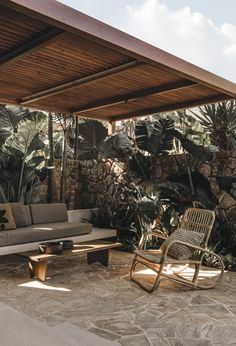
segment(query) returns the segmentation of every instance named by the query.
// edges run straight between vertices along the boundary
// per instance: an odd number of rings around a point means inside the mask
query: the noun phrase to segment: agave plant
[[[205,130],[209,133],[212,144],[221,150],[228,150],[236,148],[236,102],[232,100],[233,101],[225,101],[220,103],[209,105],[204,106],[199,108],[199,113],[191,111],[192,113],[200,122],[203,126]]]

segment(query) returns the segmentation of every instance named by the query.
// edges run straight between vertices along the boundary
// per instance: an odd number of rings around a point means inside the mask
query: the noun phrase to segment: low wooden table
[[[118,247],[121,247],[122,244],[117,242],[111,243],[113,242],[102,241],[97,240],[93,241],[79,243],[75,243],[72,250],[64,250],[62,254],[43,254],[39,253],[39,250],[29,251],[16,254],[22,256],[28,259],[30,276],[31,278],[35,278],[41,281],[46,281],[47,276],[47,272],[48,260],[52,260],[73,255],[80,254],[87,254],[87,261],[89,265],[95,262],[98,262],[105,266],[109,266],[110,253],[110,249]]]

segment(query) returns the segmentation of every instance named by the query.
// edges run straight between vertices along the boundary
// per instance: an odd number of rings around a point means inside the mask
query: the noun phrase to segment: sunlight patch
[[[60,287],[56,287],[50,286],[38,281],[33,281],[31,282],[30,282],[18,285],[18,287],[25,287],[41,289],[51,290],[67,292],[71,292],[71,290],[66,288]]]

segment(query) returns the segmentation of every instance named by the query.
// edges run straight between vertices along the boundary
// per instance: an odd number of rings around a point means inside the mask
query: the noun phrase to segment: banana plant
[[[3,152],[9,155],[9,159],[8,163],[14,159],[15,163],[19,165],[15,175],[14,180],[16,176],[18,181],[17,184],[17,192],[15,198],[17,201],[21,201],[23,198],[23,192],[25,192],[25,188],[23,186],[28,184],[29,176],[29,171],[32,171],[31,178],[36,169],[38,170],[43,167],[44,163],[44,155],[40,155],[40,151],[44,147],[44,143],[40,138],[40,133],[46,126],[46,114],[41,112],[31,112],[30,119],[24,118],[19,122],[17,128],[17,132],[13,132],[12,135],[7,138],[3,146]]]

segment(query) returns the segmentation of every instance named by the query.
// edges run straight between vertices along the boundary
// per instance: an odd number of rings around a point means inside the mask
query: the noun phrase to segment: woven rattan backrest
[[[204,240],[202,246],[206,247],[212,230],[215,219],[215,215],[214,211],[210,210],[194,208],[190,208],[185,211],[185,212],[181,221],[179,228],[182,229],[198,232],[204,234]]]

